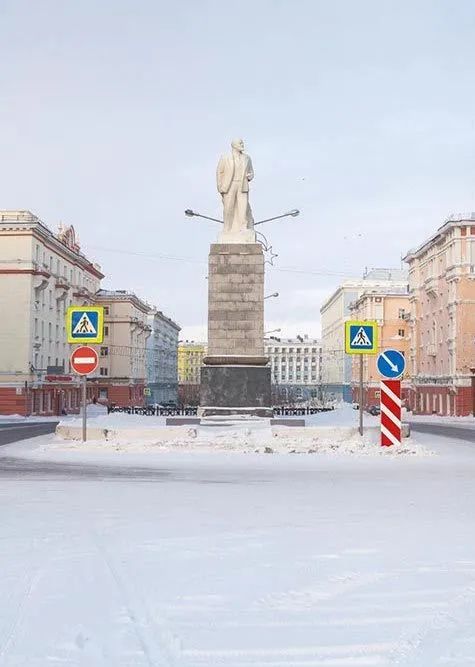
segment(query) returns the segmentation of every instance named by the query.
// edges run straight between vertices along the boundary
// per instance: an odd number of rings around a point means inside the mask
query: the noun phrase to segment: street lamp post
[[[265,332],[264,331],[264,335],[268,335],[272,333],[281,332],[281,328],[276,328],[276,329]]]
[[[287,217],[297,217],[300,213],[299,209],[294,209],[290,211],[280,215],[271,217],[254,223],[254,227],[261,224],[272,221],[280,219]],[[224,224],[222,220],[216,218],[201,214],[190,209],[187,209],[184,211],[186,216],[191,217],[197,217],[216,222]]]
[[[266,299],[279,297],[279,293],[277,292],[275,292],[266,296],[264,296],[264,300]]]

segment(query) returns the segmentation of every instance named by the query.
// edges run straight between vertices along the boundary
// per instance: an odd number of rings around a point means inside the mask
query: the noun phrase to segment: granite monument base
[[[201,367],[200,406],[199,413],[201,417],[220,415],[244,415],[264,417],[273,417],[273,412],[271,406],[271,368],[267,366],[233,365],[214,365]]]

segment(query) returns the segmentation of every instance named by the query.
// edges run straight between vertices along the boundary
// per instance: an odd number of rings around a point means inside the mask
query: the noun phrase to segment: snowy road
[[[385,665],[463,666],[475,664],[475,456],[469,444],[420,434],[421,443],[431,445],[440,455],[426,458],[365,458],[301,456],[162,454],[160,465],[147,463],[145,456],[123,457],[109,464],[65,456],[63,461],[21,459],[25,442],[0,449],[0,667],[98,666],[263,667],[335,667]]]
[[[464,440],[470,442],[475,446],[475,425],[466,424],[462,425],[452,424],[443,424],[435,422],[410,421],[412,431],[416,433],[427,433],[454,439]]]
[[[58,422],[42,422],[12,423],[0,423],[0,446],[20,440],[35,437],[42,434],[53,433]]]

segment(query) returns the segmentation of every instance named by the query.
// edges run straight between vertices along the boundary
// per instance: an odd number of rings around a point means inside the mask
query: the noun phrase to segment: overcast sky
[[[319,306],[344,277],[360,276],[365,266],[400,266],[401,255],[433,233],[449,213],[475,210],[475,2],[471,0],[241,0],[234,2],[207,0],[0,0],[0,208],[30,209],[53,229],[59,221],[76,226],[85,253],[104,268],[106,288],[131,289],[183,325],[183,338],[201,337],[206,329],[208,245],[216,239],[217,224],[184,217],[185,207],[219,217],[222,213],[215,185],[215,165],[233,137],[242,135],[255,168],[251,202],[256,220],[299,207],[301,217],[261,226],[279,256],[266,275],[266,293],[278,291],[281,298],[266,300],[266,328],[282,327],[284,334],[319,334]]]

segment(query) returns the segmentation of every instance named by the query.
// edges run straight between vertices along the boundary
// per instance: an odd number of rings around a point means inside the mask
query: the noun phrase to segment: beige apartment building
[[[208,348],[206,342],[180,341],[178,345],[178,391],[180,403],[187,405],[197,405],[199,402],[199,394],[201,378],[201,367]]]
[[[388,349],[395,349],[401,352],[407,360],[409,355],[410,335],[408,320],[409,316],[410,302],[406,287],[393,287],[384,290],[371,289],[364,292],[350,307],[351,320],[372,320],[378,322],[378,340],[381,351]],[[377,369],[377,355],[357,355],[351,356],[352,364],[352,393],[354,402],[359,400],[359,388],[360,356],[363,361],[363,404],[367,407],[371,405],[379,404],[381,377]],[[407,366],[403,379],[403,398],[406,398],[407,390],[407,379],[410,375]]]
[[[99,400],[122,406],[140,406],[144,404],[144,390],[147,376],[146,361],[147,357],[146,350],[147,340],[151,333],[151,327],[148,322],[148,316],[152,308],[133,293],[125,290],[101,290],[96,293],[95,303],[104,307],[104,340],[99,351]]]
[[[78,238],[73,227],[60,227],[55,235],[37,216],[26,210],[0,210],[0,308],[3,316],[0,331],[0,414],[45,415],[77,411],[79,406],[79,387],[76,377],[70,374],[69,362],[70,348],[66,340],[65,313],[68,306],[91,304],[104,276],[99,267],[81,253]],[[92,384],[87,389],[91,399],[96,390]]]
[[[410,371],[412,379],[409,395],[410,406],[416,414],[469,415],[474,409],[475,397],[472,392],[472,378],[475,373],[475,213],[467,215],[452,216],[430,238],[417,248],[408,252],[405,259],[409,267],[411,345],[409,355]]]
[[[345,355],[344,334],[344,323],[351,318],[350,306],[367,290],[379,290],[384,292],[392,288],[407,290],[407,275],[405,271],[398,269],[389,269],[381,268],[368,270],[361,279],[346,280],[335,290],[323,304],[320,310],[321,316],[322,338],[322,385],[324,393],[342,399],[347,402],[352,402],[352,361],[350,355]]]

